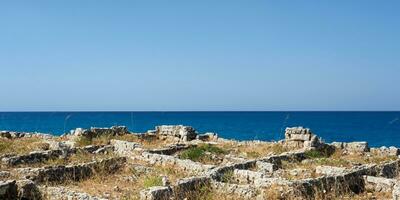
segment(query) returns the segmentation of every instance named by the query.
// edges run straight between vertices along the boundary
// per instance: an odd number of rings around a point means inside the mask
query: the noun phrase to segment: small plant
[[[311,159],[318,158],[329,157],[326,155],[322,152],[315,150],[310,150],[305,152],[305,157]]]
[[[249,151],[251,152],[247,152],[246,156],[247,154],[247,157],[252,158],[258,158],[262,155],[258,152],[254,151]]]
[[[10,154],[8,153],[15,154],[25,154],[31,152],[31,151],[40,150],[40,147],[43,142],[42,139],[31,137],[32,138],[28,138],[10,139],[0,138],[0,154]]]
[[[215,195],[210,184],[201,184],[197,186],[196,186],[194,190],[189,191],[185,191],[184,195],[182,196],[186,198],[184,199],[199,200],[212,200],[216,198],[212,197]]]
[[[224,150],[218,147],[209,144],[205,144],[197,147],[193,147],[183,151],[180,153],[179,158],[183,159],[187,159],[198,162],[199,161],[210,161],[211,159],[210,155],[208,154],[206,154],[206,152],[214,154],[224,154],[228,153]]]
[[[220,154],[224,154],[228,153],[224,150],[220,148],[210,144],[205,144],[198,147],[204,151],[210,152],[211,153]]]
[[[156,186],[162,186],[162,178],[159,176],[149,176],[145,178],[143,184],[144,188],[148,188]]]
[[[76,141],[76,145],[80,147],[90,145],[92,144],[92,139],[87,137],[80,136]]]
[[[226,182],[226,183],[234,181],[233,180],[233,171],[231,170],[226,172],[222,175],[221,180],[222,182]]]
[[[194,161],[198,161],[204,156],[205,152],[203,149],[196,147],[195,147],[183,151],[179,156],[179,158],[184,159],[188,159]]]

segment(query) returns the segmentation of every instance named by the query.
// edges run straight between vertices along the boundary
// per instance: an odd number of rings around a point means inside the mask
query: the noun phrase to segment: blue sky
[[[340,1],[198,1],[24,1],[0,1],[0,111],[94,110],[400,110],[400,12],[400,1]]]

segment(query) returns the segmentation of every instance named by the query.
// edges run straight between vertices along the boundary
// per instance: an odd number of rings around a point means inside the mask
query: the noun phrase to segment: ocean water
[[[248,140],[252,139],[265,140],[278,140],[284,137],[284,127],[299,126],[308,127],[327,142],[338,141],[365,141],[369,142],[370,146],[396,146],[400,147],[400,112],[0,112],[0,130],[24,131],[48,133],[59,135],[77,127],[87,128],[92,127],[109,127],[115,125],[122,125],[127,126],[132,132],[144,132],[150,129],[154,129],[155,125],[170,124],[180,124],[192,126],[200,132],[217,132],[221,137],[242,140]]]

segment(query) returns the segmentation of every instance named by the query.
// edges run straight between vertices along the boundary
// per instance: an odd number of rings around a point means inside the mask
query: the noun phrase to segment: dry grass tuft
[[[162,185],[162,181],[161,176],[167,176],[171,183],[175,182],[179,179],[189,176],[189,174],[183,173],[180,169],[173,165],[159,166],[153,166],[149,165],[143,166],[149,170],[141,170],[135,169],[136,164],[126,164],[125,167],[111,174],[109,173],[105,174],[99,173],[88,179],[77,182],[70,182],[65,184],[66,187],[96,196],[101,196],[113,199],[139,199],[139,192],[143,189],[154,186]]]
[[[47,148],[48,150],[48,145],[45,144],[42,139],[36,137],[32,137],[30,138],[24,138],[12,139],[0,138],[0,155],[9,154],[25,154],[33,151],[42,150]]]
[[[219,145],[221,148],[231,153],[231,154],[243,157],[250,158],[259,158],[270,155],[275,154],[280,154],[289,151],[294,150],[283,146],[282,144],[278,143],[247,143],[241,144],[243,143],[227,142],[226,143],[220,144]]]

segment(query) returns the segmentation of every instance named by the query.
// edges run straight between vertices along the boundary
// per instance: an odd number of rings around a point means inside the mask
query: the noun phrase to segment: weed
[[[143,184],[144,188],[148,188],[156,186],[162,186],[162,178],[159,176],[149,176],[145,178]]]
[[[198,147],[198,148],[203,150],[204,151],[217,154],[226,154],[227,152],[227,151],[223,149],[213,145],[209,144],[205,144]]]
[[[226,182],[227,183],[232,182],[234,178],[234,174],[232,170],[226,172],[222,175],[221,180],[222,182]]]
[[[247,157],[252,158],[258,158],[262,155],[258,152],[254,151],[249,151],[251,152],[247,152],[246,156],[247,154]]]
[[[179,156],[180,159],[188,159],[194,161],[198,161],[204,156],[205,152],[203,149],[196,147],[192,148],[190,148],[186,150],[183,151]]]
[[[15,154],[24,154],[37,150],[43,150],[45,144],[43,144],[43,139],[33,137],[31,138],[7,139],[1,138],[0,139],[0,155],[3,154],[10,154],[8,153]]]
[[[228,152],[218,147],[209,144],[205,144],[199,146],[190,148],[181,152],[179,156],[179,158],[184,159],[188,159],[197,162],[212,162],[212,158],[211,157],[207,152],[216,155],[226,154]]]
[[[305,157],[310,159],[319,158],[328,157],[325,153],[317,150],[310,150],[305,152]]]

